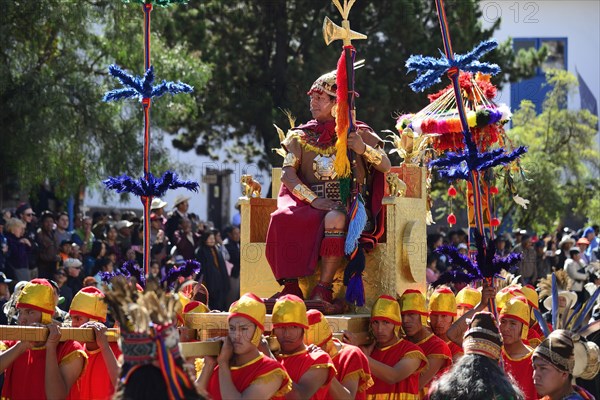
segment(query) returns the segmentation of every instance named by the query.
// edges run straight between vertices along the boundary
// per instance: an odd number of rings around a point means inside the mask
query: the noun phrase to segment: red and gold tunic
[[[84,343],[84,349],[87,355],[88,359],[87,365],[82,374],[73,386],[70,393],[70,398],[75,399],[104,400],[109,400],[113,397],[115,390],[108,373],[105,361],[100,349],[89,351]],[[122,353],[117,342],[108,343],[117,360]]]
[[[340,351],[332,357],[333,364],[337,372],[337,379],[341,384],[346,378],[358,380],[358,387],[355,399],[360,400],[366,399],[366,391],[373,383],[367,357],[358,347],[342,343],[335,339],[332,340],[342,346]],[[332,398],[331,393],[328,397]]]
[[[20,355],[5,371],[5,375],[4,384],[2,388],[2,399],[32,399],[41,400],[46,399],[45,387],[46,347],[35,347]],[[86,355],[81,344],[71,340],[60,342],[57,347],[57,359],[59,366],[70,362],[79,357],[86,359]],[[17,341],[5,341],[6,349],[10,348],[18,343]]]
[[[458,345],[450,340],[446,342],[451,352],[453,362],[464,355],[464,352],[461,346]]]
[[[324,352],[319,350],[309,353],[306,349],[290,355],[278,354],[277,358],[288,373],[293,382],[297,383],[308,370],[312,368],[326,368],[328,371],[328,376],[325,384],[310,398],[317,400],[326,399],[331,381],[336,376],[336,372],[330,356]]]
[[[422,395],[428,393],[430,383],[437,379],[451,367],[452,363],[452,354],[449,347],[443,340],[431,333],[432,334],[415,344],[420,347],[427,358],[434,358],[443,359],[444,363],[437,372],[429,383],[423,389]]]
[[[382,348],[375,348],[371,354],[371,358],[392,367],[404,358],[416,358],[422,361],[415,372],[407,378],[399,382],[392,384],[387,383],[374,375],[373,376],[374,385],[367,389],[367,398],[378,400],[416,400],[420,399],[419,390],[419,375],[422,370],[427,367],[428,363],[424,354],[418,346],[402,338],[398,342],[390,346]]]
[[[250,385],[255,384],[266,383],[277,377],[282,377],[282,382],[277,392],[270,398],[275,399],[281,398],[290,391],[292,382],[289,376],[280,363],[262,354],[242,366],[230,366],[232,380],[237,390],[242,394]],[[213,400],[222,400],[219,380],[219,367],[217,364],[210,378],[207,389]]]
[[[506,373],[511,376],[516,385],[520,388],[524,395],[526,400],[534,400],[538,399],[537,391],[533,383],[533,369],[531,359],[533,353],[533,349],[529,348],[529,353],[518,359],[513,359],[507,354],[503,347],[502,352],[502,357],[504,364],[504,368]]]

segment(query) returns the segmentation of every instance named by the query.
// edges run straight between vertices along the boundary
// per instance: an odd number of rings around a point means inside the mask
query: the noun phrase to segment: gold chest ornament
[[[337,173],[334,168],[335,154],[327,156],[328,155],[318,155],[314,158],[313,163],[313,171],[314,175],[318,180],[322,180],[324,181],[336,179]]]

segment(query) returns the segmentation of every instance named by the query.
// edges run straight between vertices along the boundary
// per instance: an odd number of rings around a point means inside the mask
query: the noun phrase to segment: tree
[[[57,196],[63,199],[110,175],[128,174],[138,176],[142,175],[142,110],[138,103],[106,104],[101,101],[103,94],[119,83],[106,75],[108,65],[115,62],[137,75],[143,75],[143,56],[141,6],[127,5],[117,1],[94,1],[68,2],[56,0],[16,2],[8,0],[0,0],[0,105],[0,125],[2,129],[2,145],[0,149],[0,186],[7,190],[24,193],[47,181],[53,184]],[[175,80],[180,79],[196,88],[194,96],[165,97],[155,102],[152,111],[154,139],[158,139],[157,127],[169,129],[171,123],[187,118],[196,118],[199,113],[198,99],[209,76],[208,66],[201,62],[198,53],[188,53],[184,42],[165,46],[160,31],[162,21],[171,17],[171,10],[159,9],[153,13],[153,62],[159,79]],[[170,165],[158,140],[153,143],[151,164],[154,172],[163,172]],[[19,187],[5,186],[11,182],[17,182]]]
[[[551,70],[546,73],[547,84],[552,87],[543,104],[543,112],[536,114],[535,105],[527,100],[523,101],[513,117],[513,128],[507,133],[516,145],[528,145],[528,152],[521,160],[526,179],[519,185],[519,194],[530,201],[529,207],[524,209],[516,205],[511,199],[504,197],[500,207],[503,216],[511,215],[513,220],[521,227],[527,227],[539,232],[549,231],[557,226],[563,217],[571,212],[598,221],[598,192],[600,185],[597,178],[600,171],[600,154],[596,140],[598,118],[586,110],[571,110],[567,108],[568,97],[576,91],[578,84],[577,78],[566,70]]]
[[[339,14],[330,1],[246,0],[231,2],[210,0],[190,4],[188,8],[177,8],[166,30],[167,42],[178,43],[183,37],[193,51],[200,51],[203,59],[215,67],[213,76],[208,85],[206,97],[202,100],[203,118],[186,122],[174,140],[175,147],[185,150],[195,149],[198,154],[215,156],[226,141],[235,144],[226,150],[233,159],[262,157],[261,166],[279,165],[280,161],[270,149],[280,145],[272,123],[285,126],[286,118],[280,110],[289,109],[302,121],[310,119],[306,93],[311,84],[318,76],[335,68],[341,49],[339,41],[326,48],[321,33],[322,20],[327,16],[340,23]],[[435,56],[442,45],[434,2],[418,0],[362,0],[356,2],[350,14],[352,29],[368,35],[368,40],[355,42],[359,58],[366,58],[366,67],[356,72],[357,91],[361,94],[357,102],[358,116],[378,130],[394,128],[394,113],[416,111],[427,103],[426,95],[412,93],[407,85],[415,76],[407,76],[404,63],[411,54],[418,53]],[[490,29],[483,29],[481,24],[482,14],[476,0],[457,0],[445,2],[455,51],[459,53],[467,51],[482,40],[489,39],[500,24],[499,19]],[[513,54],[510,42],[505,42],[487,60],[501,64],[504,73],[497,81],[515,80],[528,75],[544,56],[544,51]]]

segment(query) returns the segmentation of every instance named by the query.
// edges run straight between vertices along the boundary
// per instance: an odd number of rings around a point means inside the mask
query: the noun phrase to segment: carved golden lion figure
[[[407,186],[405,182],[400,179],[397,173],[388,173],[386,177],[386,181],[388,185],[389,191],[389,195],[392,196],[404,197],[406,193]]]
[[[260,183],[254,180],[251,175],[242,175],[241,177],[242,195],[248,198],[255,197],[261,198],[261,191],[262,187],[261,187]]]

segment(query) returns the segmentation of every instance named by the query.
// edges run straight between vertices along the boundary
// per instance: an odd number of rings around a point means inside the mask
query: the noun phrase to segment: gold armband
[[[362,155],[365,159],[368,162],[374,165],[379,165],[382,161],[383,155],[380,150],[379,150],[368,145],[365,145],[365,151]]]
[[[295,196],[304,201],[305,201],[310,204],[317,198],[316,194],[305,185],[300,183],[295,186],[292,192]]]
[[[300,162],[294,153],[290,152],[288,152],[285,157],[284,160],[282,168],[283,167],[292,167],[295,169],[299,168]]]

